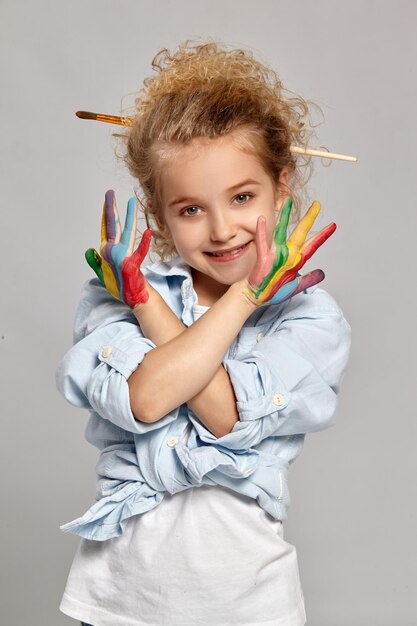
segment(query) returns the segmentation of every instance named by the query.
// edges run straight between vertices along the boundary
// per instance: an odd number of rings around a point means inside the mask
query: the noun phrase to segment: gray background
[[[138,90],[156,51],[163,46],[171,48],[186,38],[216,37],[237,46],[248,47],[277,70],[287,87],[321,104],[326,121],[318,129],[318,145],[360,157],[357,164],[334,162],[329,168],[317,161],[309,197],[322,200],[321,225],[335,219],[339,230],[317,255],[317,264],[327,271],[326,288],[335,295],[353,328],[353,352],[340,399],[337,427],[307,438],[304,452],[289,473],[292,501],[285,538],[297,546],[310,626],[416,626],[416,402],[414,257],[416,156],[416,2],[360,1],[192,1],[72,0],[1,1],[1,235],[2,305],[0,315],[1,394],[2,558],[1,623],[10,626],[54,626],[75,623],[59,612],[58,606],[78,538],[61,533],[58,526],[85,511],[93,500],[96,451],[82,440],[87,413],[68,406],[54,388],[54,372],[57,362],[70,345],[72,322],[82,283],[92,275],[82,256],[86,247],[99,245],[99,226],[104,190],[115,188],[122,210],[132,193],[132,181],[114,157],[113,127],[75,118],[77,108],[118,114],[122,97]]]

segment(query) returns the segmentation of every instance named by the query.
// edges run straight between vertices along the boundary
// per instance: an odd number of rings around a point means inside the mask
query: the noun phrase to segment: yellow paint
[[[287,245],[289,252],[286,263],[274,274],[260,295],[259,301],[264,302],[271,298],[273,289],[284,273],[295,267],[300,261],[302,256],[300,252],[304,244],[308,234],[321,209],[320,202],[316,200],[312,204],[304,216],[300,221],[296,227],[288,240]]]
[[[116,280],[111,267],[103,257],[102,259],[102,265],[101,265],[103,273],[103,277],[105,285],[107,289],[115,298],[121,300]]]

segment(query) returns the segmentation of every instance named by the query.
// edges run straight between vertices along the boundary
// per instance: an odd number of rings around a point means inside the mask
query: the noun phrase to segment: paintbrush
[[[131,126],[133,122],[133,118],[116,116],[83,111],[77,111],[76,116],[82,119],[87,119],[125,126]],[[324,158],[341,160],[353,162],[357,162],[357,157],[334,153],[329,152],[324,150],[320,150],[295,146],[291,146],[290,149],[292,153],[303,154]]]

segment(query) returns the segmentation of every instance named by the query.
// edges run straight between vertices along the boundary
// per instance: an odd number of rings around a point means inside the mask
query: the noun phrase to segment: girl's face
[[[266,219],[266,230],[269,244],[271,244],[275,225],[275,211],[279,211],[285,196],[284,192],[278,193],[287,181],[287,172],[283,171],[278,186],[274,184],[256,156],[244,152],[235,145],[232,134],[224,137],[213,139],[196,138],[191,143],[177,151],[163,168],[160,181],[161,189],[160,225],[163,236],[173,241],[180,256],[191,268],[194,285],[200,304],[211,305],[226,292],[230,285],[248,276],[256,261],[255,237],[257,220],[262,214]]]

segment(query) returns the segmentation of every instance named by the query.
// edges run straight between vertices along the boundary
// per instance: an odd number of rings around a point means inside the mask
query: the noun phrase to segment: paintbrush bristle
[[[76,116],[82,119],[89,119],[96,120],[97,118],[97,114],[91,112],[83,111],[77,111],[76,114]]]

